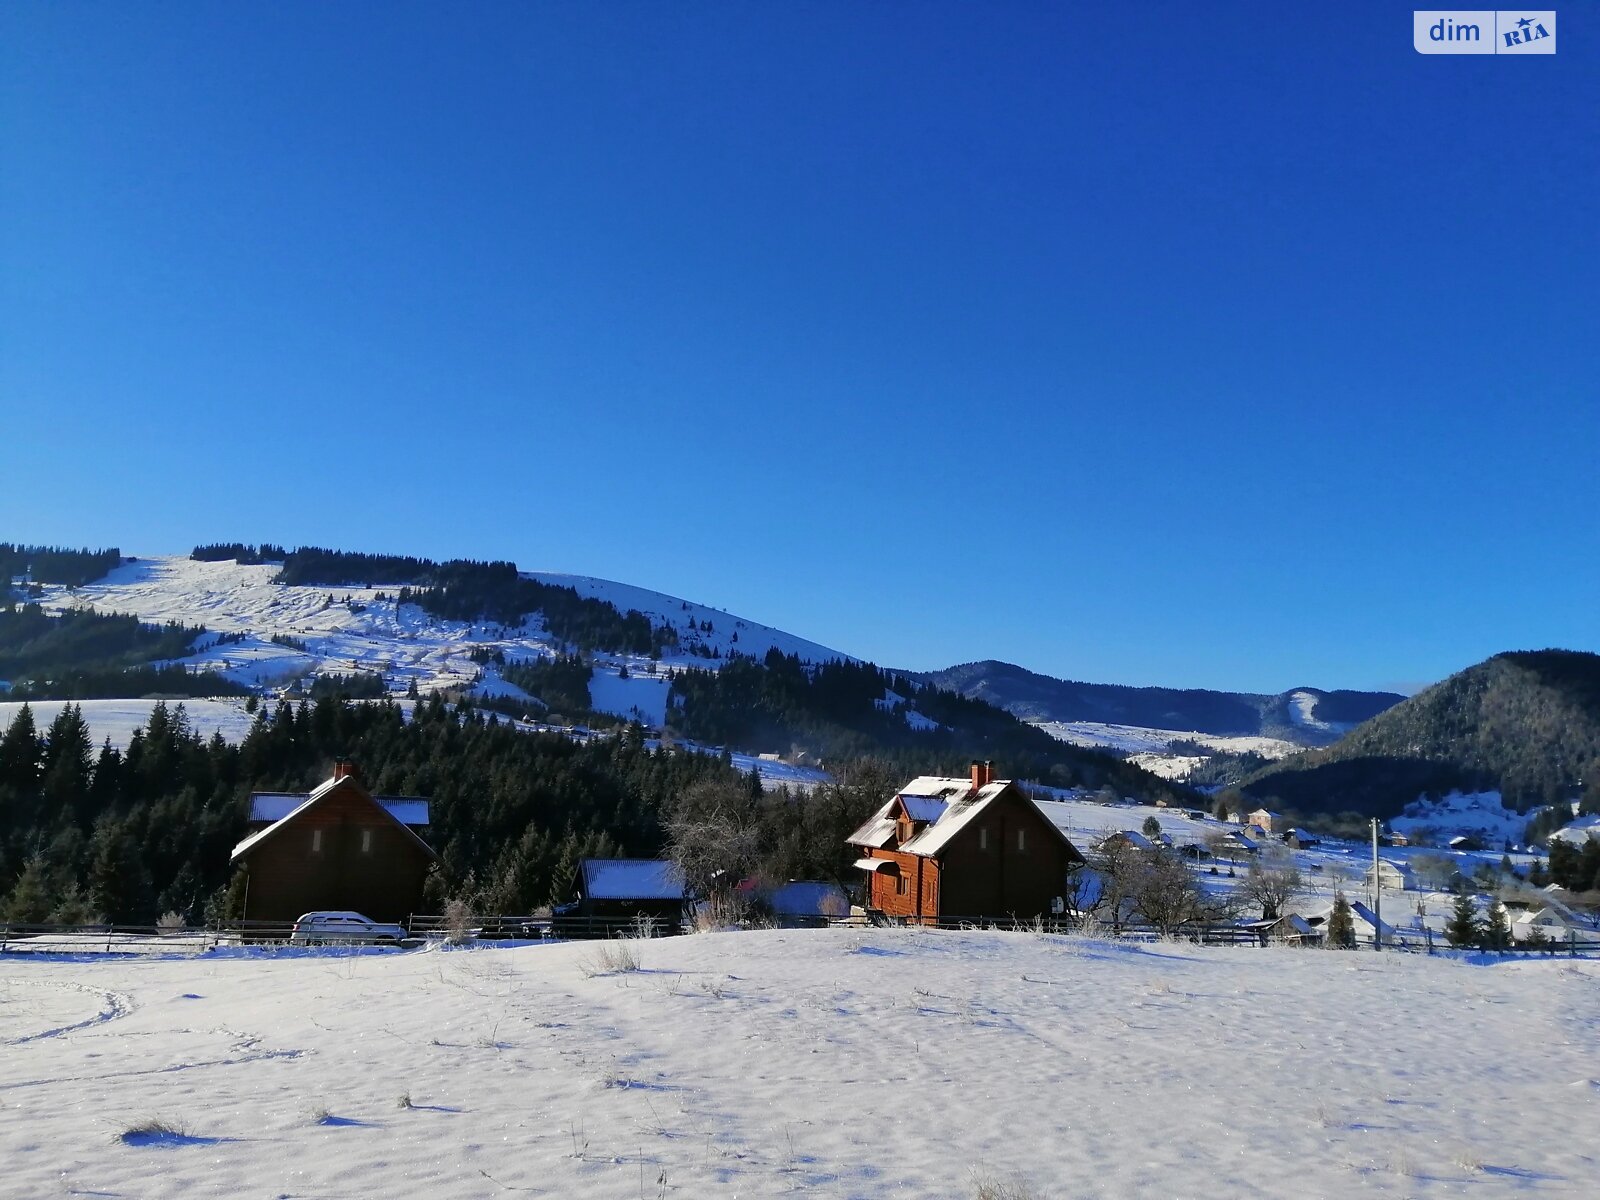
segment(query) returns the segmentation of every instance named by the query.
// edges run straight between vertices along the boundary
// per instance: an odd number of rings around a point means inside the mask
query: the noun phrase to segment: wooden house
[[[557,911],[560,919],[576,917],[598,929],[617,929],[631,922],[648,920],[658,932],[676,933],[681,931],[689,897],[682,872],[671,861],[650,859],[606,859],[592,858],[582,860],[575,884],[576,902]]]
[[[918,777],[904,786],[846,841],[862,852],[854,865],[867,873],[864,904],[868,911],[915,923],[936,924],[942,919],[1027,918],[1061,911],[1068,869],[1084,859],[1066,836],[1013,781],[995,779],[992,764],[974,763],[969,777]]]
[[[1321,840],[1317,836],[1303,829],[1296,827],[1290,829],[1284,836],[1284,842],[1292,848],[1297,849],[1307,849],[1318,845]]]
[[[309,793],[254,793],[251,798],[251,833],[233,848],[230,864],[246,873],[243,919],[250,921],[291,922],[305,912],[323,910],[356,911],[377,921],[400,922],[421,908],[424,882],[439,858],[418,833],[430,822],[427,799],[372,796],[351,764],[339,762],[332,777]]]

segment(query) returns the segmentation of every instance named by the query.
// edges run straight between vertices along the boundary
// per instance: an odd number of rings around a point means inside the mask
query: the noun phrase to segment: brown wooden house
[[[439,858],[418,833],[430,820],[425,799],[372,796],[351,764],[340,762],[333,777],[308,794],[256,793],[251,796],[251,833],[232,850],[231,864],[247,873],[243,919],[253,921],[292,921],[307,911],[352,910],[378,921],[399,921],[420,910],[425,879]]]
[[[1064,894],[1067,873],[1083,856],[1013,781],[994,779],[992,764],[974,763],[970,778],[920,777],[903,786],[873,817],[846,840],[863,852],[854,865],[868,873],[864,904],[869,911],[917,923],[936,924],[940,919],[1029,917],[1052,914]]]

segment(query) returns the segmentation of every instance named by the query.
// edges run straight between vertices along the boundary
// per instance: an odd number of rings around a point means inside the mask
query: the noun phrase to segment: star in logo
[[[1523,17],[1516,23],[1525,30],[1529,25],[1533,24],[1532,19],[1525,17]]]

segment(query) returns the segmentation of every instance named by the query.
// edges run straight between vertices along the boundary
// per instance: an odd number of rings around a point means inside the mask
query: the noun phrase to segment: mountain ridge
[[[1304,746],[1330,745],[1354,726],[1406,699],[1395,693],[1301,687],[1274,694],[1092,683],[1061,679],[997,660],[982,660],[924,673],[922,677],[971,698],[983,699],[1033,724],[1089,722],[1164,730],[1186,731],[1223,737],[1272,737]]]

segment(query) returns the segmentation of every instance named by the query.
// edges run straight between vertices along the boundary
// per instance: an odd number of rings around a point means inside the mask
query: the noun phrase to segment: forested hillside
[[[1010,664],[988,660],[963,664],[927,674],[925,678],[936,685],[993,704],[1027,721],[1092,722],[1194,732],[1220,736],[1270,736],[1314,746],[1334,739],[1342,727],[1364,721],[1404,699],[1393,693],[1303,689],[1277,694],[1263,694],[1086,683],[1053,678]]]
[[[454,560],[441,563],[422,558],[345,552],[315,547],[302,547],[283,556],[283,568],[276,580],[281,583],[373,587],[399,585],[401,603],[415,603],[434,617],[517,625],[530,613],[542,614],[551,634],[577,649],[649,654],[675,642],[673,630],[654,627],[640,612],[622,612],[606,601],[580,596],[575,590],[521,577],[515,563]],[[196,547],[195,556],[217,553],[217,547]],[[260,549],[245,546],[238,548],[260,561]]]
[[[1523,809],[1564,799],[1579,779],[1600,783],[1600,655],[1568,650],[1503,653],[1457,674],[1363,724],[1334,745],[1281,760],[1253,774],[1243,787],[1251,797],[1279,799],[1287,807],[1304,812],[1349,810],[1388,816],[1423,792],[1498,789],[1508,805]]]
[[[120,551],[115,548],[96,550],[35,546],[0,542],[0,593],[11,580],[25,576],[35,583],[64,585],[70,587],[79,587],[104,575],[120,562]]]
[[[92,746],[77,708],[68,705],[47,730],[38,729],[26,709],[0,737],[0,916],[18,920],[110,918],[150,922],[159,912],[178,911],[193,920],[222,911],[229,879],[228,853],[244,834],[250,790],[307,791],[328,776],[335,756],[353,757],[376,793],[428,796],[433,804],[429,840],[445,860],[431,897],[471,893],[487,911],[520,912],[567,897],[576,863],[583,855],[655,855],[662,847],[661,814],[667,802],[703,780],[735,785],[754,800],[751,783],[716,756],[648,749],[639,730],[594,743],[515,731],[492,716],[425,701],[409,723],[393,702],[353,704],[331,698],[261,713],[241,746],[190,733],[180,707],[159,706],[125,752]]]
[[[9,699],[74,699],[134,697],[154,694],[189,697],[243,694],[248,690],[213,673],[190,672],[177,665],[156,666],[157,660],[184,657],[205,629],[172,623],[162,626],[147,625],[130,616],[74,608],[52,615],[33,603],[17,605],[0,595],[0,679],[9,683]]]
[[[867,663],[837,661],[814,666],[773,650],[761,662],[736,656],[717,670],[675,670],[668,713],[670,728],[686,737],[756,752],[802,750],[828,763],[866,754],[893,763],[909,774],[964,773],[971,759],[993,759],[1006,777],[1029,778],[1057,787],[1115,788],[1122,793],[1151,799],[1187,796],[1187,789],[1149,774],[1131,763],[1061,742],[990,704],[925,684]]]

